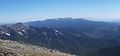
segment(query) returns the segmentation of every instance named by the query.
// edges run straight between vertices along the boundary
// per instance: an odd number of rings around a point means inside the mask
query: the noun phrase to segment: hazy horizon
[[[104,21],[115,21],[119,22],[120,20],[120,10],[119,12],[120,8],[119,6],[120,4],[120,0],[1,0],[0,3],[0,8],[1,6],[0,13],[1,11],[0,16],[0,23],[7,23],[20,22],[24,22],[33,21],[49,19],[56,18],[62,18],[66,17],[79,18],[83,18],[91,20]]]

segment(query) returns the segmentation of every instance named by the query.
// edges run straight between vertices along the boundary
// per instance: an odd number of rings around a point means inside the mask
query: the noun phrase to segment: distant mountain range
[[[115,47],[120,45],[120,25],[116,23],[105,22],[99,21],[92,21],[79,18],[80,19],[66,18],[61,18],[57,19],[49,19],[42,21],[35,21],[24,23],[18,23],[6,25],[1,25],[0,28],[0,39],[10,40],[15,41],[17,41],[21,43],[31,44],[39,46],[44,47],[51,49],[55,49],[58,50],[62,52],[69,53],[81,56],[84,55],[89,54],[91,53],[93,55],[92,53],[96,53],[96,49],[97,50],[104,48]]]

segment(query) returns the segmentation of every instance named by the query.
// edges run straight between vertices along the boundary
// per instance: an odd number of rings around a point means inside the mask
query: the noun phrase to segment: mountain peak
[[[14,29],[18,30],[29,29],[29,26],[23,23],[15,23],[17,24],[13,24],[11,27]]]
[[[18,23],[13,24],[13,26],[26,26],[26,24],[18,22]]]

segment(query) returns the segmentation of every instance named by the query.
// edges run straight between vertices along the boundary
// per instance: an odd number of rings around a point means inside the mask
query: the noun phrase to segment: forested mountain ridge
[[[0,37],[1,39],[5,39],[14,41],[23,42],[27,44],[37,45],[38,46],[45,47],[50,49],[54,49],[58,50],[62,52],[74,54],[79,55],[83,55],[85,51],[86,52],[95,52],[93,51],[100,49],[98,48],[115,47],[120,45],[120,28],[119,24],[107,22],[96,21],[92,21],[83,19],[78,19],[66,18],[62,18],[60,19],[50,19],[42,21],[38,21],[23,23],[18,23],[7,25],[1,25],[0,28]]]

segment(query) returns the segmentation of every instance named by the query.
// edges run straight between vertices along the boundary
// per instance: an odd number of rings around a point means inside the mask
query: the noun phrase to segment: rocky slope
[[[28,45],[24,44],[21,44],[17,42],[8,40],[1,40],[0,38],[0,56],[75,56],[73,55],[72,55],[60,52],[56,50],[53,50],[42,47],[35,46],[27,44]]]

